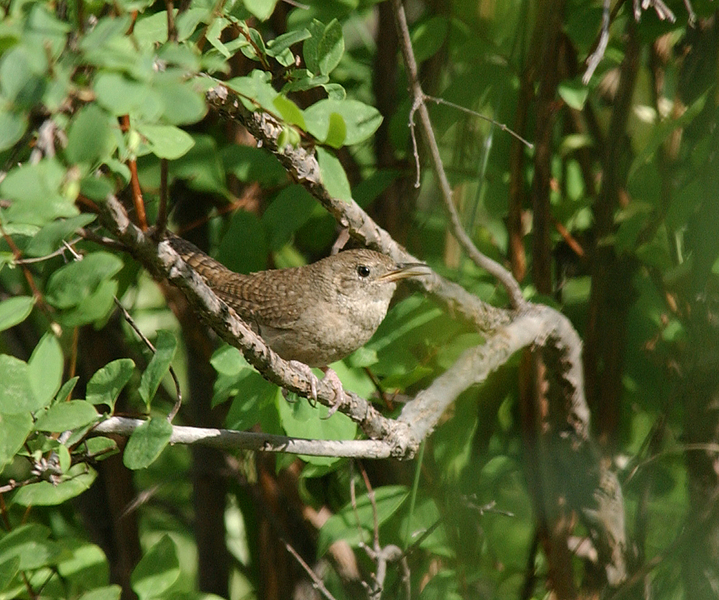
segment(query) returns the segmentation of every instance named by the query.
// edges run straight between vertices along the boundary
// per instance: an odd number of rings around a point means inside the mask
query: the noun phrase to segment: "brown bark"
[[[600,443],[606,447],[611,445],[617,432],[622,391],[623,362],[626,342],[626,321],[632,298],[631,277],[634,271],[634,264],[630,259],[617,256],[612,246],[603,242],[615,231],[614,216],[625,193],[630,152],[626,139],[626,129],[639,63],[640,46],[635,25],[630,21],[624,59],[620,71],[620,77],[607,138],[606,150],[603,158],[602,187],[594,207],[596,246],[591,267],[592,281],[584,355],[587,400],[594,415]]]

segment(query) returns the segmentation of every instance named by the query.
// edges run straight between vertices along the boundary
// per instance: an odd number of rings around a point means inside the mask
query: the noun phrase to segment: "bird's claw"
[[[337,412],[344,400],[344,392],[341,381],[334,370],[327,368],[323,381],[326,380],[331,385],[334,392],[334,398],[327,414],[323,419],[328,419]]]

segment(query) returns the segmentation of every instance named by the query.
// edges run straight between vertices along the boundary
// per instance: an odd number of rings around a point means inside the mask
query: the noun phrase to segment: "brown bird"
[[[367,249],[347,250],[305,266],[243,274],[235,273],[185,240],[174,235],[169,237],[170,244],[187,263],[201,275],[211,289],[260,335],[277,354],[311,374],[307,367],[324,367],[350,354],[369,340],[385,317],[398,280],[429,274],[429,267],[420,263],[397,263],[386,255]],[[335,373],[330,368],[326,373],[336,393],[335,406],[341,399],[341,385]],[[316,378],[312,374],[313,394],[316,398]]]

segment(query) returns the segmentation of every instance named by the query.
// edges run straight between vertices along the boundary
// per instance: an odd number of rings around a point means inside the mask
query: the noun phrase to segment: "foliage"
[[[274,157],[209,110],[204,93],[221,78],[248,110],[272,114],[282,125],[280,148],[315,148],[323,184],[334,198],[357,201],[417,256],[488,303],[505,303],[504,290],[456,251],[429,169],[422,163],[422,191],[416,191],[409,101],[388,3],[317,1],[307,7],[273,0],[157,2],[142,0],[56,2],[7,0],[0,9],[0,389],[0,513],[0,597],[110,599],[135,593],[138,598],[288,597],[305,574],[277,540],[285,539],[317,570],[337,599],[366,595],[357,582],[376,570],[375,539],[404,551],[413,598],[545,597],[558,567],[543,540],[542,506],[561,500],[539,495],[531,457],[535,433],[525,420],[527,369],[516,356],[482,387],[466,391],[411,465],[358,464],[334,457],[280,456],[275,461],[238,451],[220,460],[170,444],[175,390],[168,373],[173,365],[189,400],[175,422],[320,439],[355,439],[358,427],[347,417],[284,395],[255,371],[236,350],[216,343],[168,288],[151,282],[134,258],[108,244],[97,212],[110,193],[129,200],[143,192],[132,218],[155,223],[168,188],[174,222],[236,272],[295,266],[330,252],[337,224]],[[636,24],[630,3],[617,3],[604,58],[587,86],[581,83],[583,61],[594,50],[602,19],[602,2],[456,2],[408,4],[414,49],[428,93],[517,127],[530,140],[547,124],[548,135],[529,151],[496,126],[444,103],[430,110],[463,225],[476,245],[490,257],[510,263],[528,297],[560,307],[584,338],[590,404],[602,450],[624,483],[632,572],[647,575],[657,597],[698,597],[682,555],[702,531],[717,538],[716,491],[702,461],[717,451],[711,401],[718,389],[716,317],[719,276],[716,7],[708,0],[695,0],[696,27],[677,1],[673,23],[648,10]],[[347,390],[379,400],[389,416],[483,337],[427,299],[414,295],[400,298],[371,342],[334,368]],[[126,440],[89,434],[93,426],[110,414],[144,415],[148,419]],[[590,558],[574,547],[568,577],[585,593],[595,584]],[[392,563],[384,584],[385,597],[403,597],[402,568]],[[116,311],[118,298],[157,349],[151,353]],[[205,469],[222,483],[211,507],[199,498]],[[543,261],[538,243],[551,255],[551,282],[533,274]],[[342,548],[351,547],[356,576],[342,570]],[[543,35],[563,51],[547,53]],[[549,114],[539,111],[547,85]],[[640,592],[626,584],[621,593],[638,597]],[[629,69],[633,41],[641,48]],[[218,506],[212,528],[203,519]],[[541,220],[554,226],[539,235]]]

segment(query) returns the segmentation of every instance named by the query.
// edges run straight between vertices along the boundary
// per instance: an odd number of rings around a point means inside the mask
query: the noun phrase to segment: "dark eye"
[[[357,268],[357,272],[360,277],[365,278],[369,276],[370,274],[370,269],[368,266],[364,265],[359,265]]]

